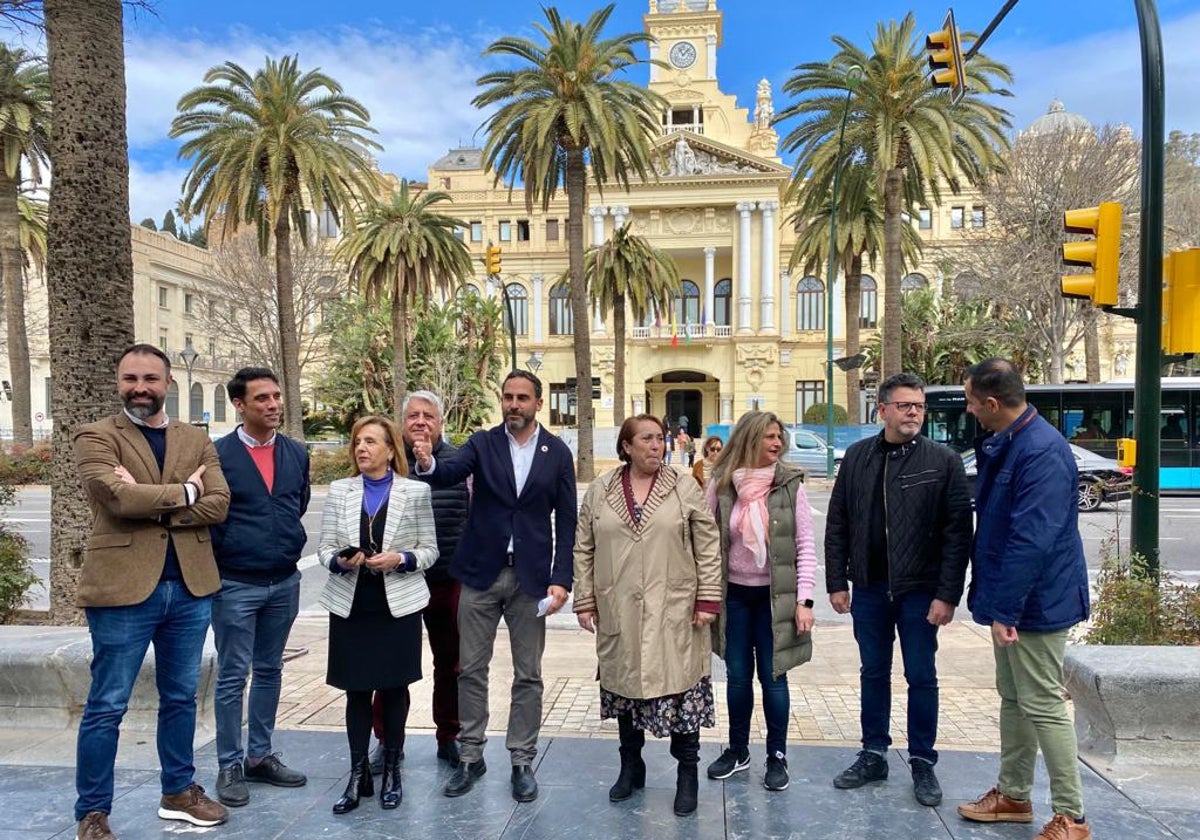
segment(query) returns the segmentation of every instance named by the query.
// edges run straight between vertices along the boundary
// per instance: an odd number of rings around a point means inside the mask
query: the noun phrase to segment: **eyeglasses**
[[[885,405],[891,405],[898,411],[902,413],[906,413],[912,410],[919,412],[924,412],[926,408],[926,403],[920,402],[895,401],[882,403]]]

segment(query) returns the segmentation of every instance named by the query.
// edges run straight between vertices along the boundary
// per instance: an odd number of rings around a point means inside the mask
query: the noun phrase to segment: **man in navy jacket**
[[[499,620],[503,616],[508,629],[514,672],[506,743],[511,755],[513,798],[524,803],[537,797],[537,786],[532,770],[542,714],[541,660],[545,642],[545,615],[555,613],[566,602],[573,577],[573,551],[577,514],[577,493],[571,451],[560,439],[537,424],[535,415],[542,405],[542,382],[529,372],[513,370],[502,385],[503,425],[474,434],[454,456],[435,462],[429,440],[413,441],[418,476],[437,487],[451,486],[472,475],[473,498],[467,524],[451,561],[450,574],[462,583],[458,616],[460,643],[459,712],[461,725],[459,765],[443,790],[448,797],[465,794],[486,770],[483,755],[488,717],[487,676]]]
[[[285,787],[304,786],[306,776],[285,766],[271,746],[281,685],[283,651],[299,607],[300,575],[297,565],[308,536],[301,521],[310,500],[309,457],[304,445],[276,432],[282,418],[282,397],[276,376],[267,368],[242,368],[227,385],[229,398],[242,417],[242,424],[218,441],[216,449],[231,490],[230,512],[224,523],[211,529],[213,548],[223,585],[213,602],[212,621],[218,654],[218,674],[214,700],[218,765],[217,796],[224,805],[238,807],[249,802],[247,780]],[[250,672],[247,751],[242,750],[241,727],[244,692]]]
[[[1075,731],[1066,708],[1062,678],[1062,663],[1069,629],[1089,616],[1087,568],[1078,527],[1077,468],[1068,442],[1027,403],[1020,373],[1010,361],[989,358],[968,369],[965,385],[967,409],[989,433],[976,442],[978,476],[976,498],[977,517],[969,607],[976,622],[991,627],[996,665],[996,685],[1001,698],[1000,724],[1001,752],[998,784],[976,801],[957,807],[962,818],[978,821],[1032,822],[1030,797],[1039,747],[1048,770],[1053,817],[1035,840],[1089,840],[1093,836],[1084,818]]]

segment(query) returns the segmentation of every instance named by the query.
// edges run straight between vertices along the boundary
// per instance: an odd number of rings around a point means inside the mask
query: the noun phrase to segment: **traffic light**
[[[501,247],[489,244],[486,250],[485,264],[487,275],[492,276],[499,275],[502,269],[501,262]]]
[[[1130,438],[1121,438],[1117,440],[1117,459],[1119,466],[1123,469],[1131,468],[1136,466],[1137,456],[1137,444],[1136,439]]]
[[[1096,207],[1067,210],[1064,217],[1064,229],[1070,233],[1093,233],[1095,239],[1064,243],[1062,247],[1064,263],[1075,265],[1091,265],[1093,270],[1091,275],[1063,275],[1061,283],[1062,295],[1066,297],[1087,298],[1097,307],[1114,306],[1118,303],[1118,288],[1122,215],[1122,206],[1115,202],[1105,202]]]
[[[960,36],[951,8],[944,21],[942,29],[927,36],[926,45],[929,55],[929,64],[932,71],[930,81],[933,86],[939,88],[950,88],[952,103],[957,104],[964,94],[966,89],[965,70],[961,47]]]
[[[1164,352],[1171,355],[1190,354],[1200,352],[1200,248],[1171,252],[1164,260],[1163,316],[1162,345]]]

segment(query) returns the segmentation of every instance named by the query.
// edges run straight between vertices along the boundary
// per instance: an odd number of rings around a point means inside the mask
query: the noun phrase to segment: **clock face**
[[[689,42],[683,41],[677,43],[670,48],[669,57],[670,63],[678,69],[685,69],[693,65],[697,56],[696,48]]]

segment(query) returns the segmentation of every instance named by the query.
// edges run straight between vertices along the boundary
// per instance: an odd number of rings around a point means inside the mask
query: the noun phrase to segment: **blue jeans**
[[[773,643],[770,586],[751,587],[728,583],[726,600],[725,661],[727,675],[727,701],[729,712],[729,747],[741,750],[748,749],[753,703],[753,677],[756,669],[762,690],[764,715],[767,725],[767,755],[785,754],[790,705],[790,699],[786,674],[772,680]]]
[[[120,607],[95,607],[85,609],[93,647],[90,690],[78,733],[75,816],[78,821],[91,811],[111,812],[119,728],[148,648],[154,646],[159,707],[157,723],[157,743],[161,772],[161,790],[166,796],[182,792],[194,782],[193,745],[200,664],[211,613],[212,597],[193,597],[181,580],[161,581],[147,599],[139,604]]]
[[[219,767],[239,764],[247,754],[251,758],[264,758],[272,753],[271,745],[280,693],[284,650],[290,630],[298,613],[301,575],[298,571],[284,581],[267,585],[248,584],[223,578],[221,590],[213,598],[212,621],[218,656],[218,673],[215,695],[216,748]],[[243,754],[241,734],[244,693],[252,671],[247,720],[248,735],[247,752]]]
[[[937,628],[926,620],[933,596],[922,592],[909,592],[889,601],[887,583],[853,587],[851,606],[854,632],[860,652],[861,722],[863,748],[885,754],[890,744],[891,680],[894,640],[898,632],[908,690],[907,734],[909,756],[936,763],[938,754],[934,748],[937,730],[939,696],[936,670]]]

